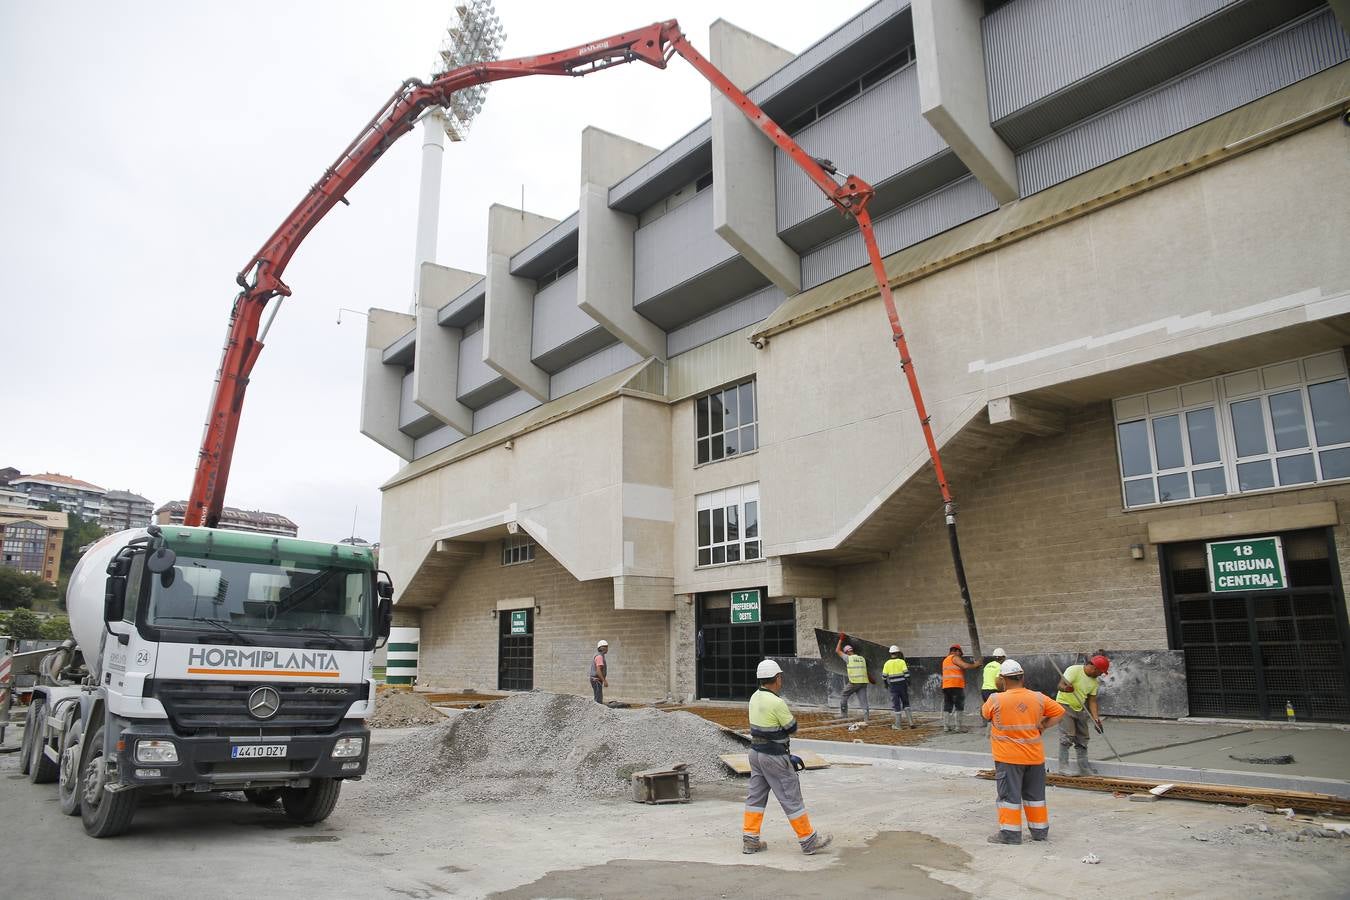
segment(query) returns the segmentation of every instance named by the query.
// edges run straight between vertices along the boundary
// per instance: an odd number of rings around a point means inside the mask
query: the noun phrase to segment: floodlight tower
[[[434,260],[438,233],[440,192],[445,136],[455,143],[466,138],[472,122],[484,104],[488,87],[485,83],[455,92],[447,109],[434,108],[423,117],[422,162],[414,264],[412,313],[416,314],[417,298],[421,263]],[[433,77],[456,68],[498,58],[506,34],[491,0],[462,0],[455,5],[439,49],[432,73]]]

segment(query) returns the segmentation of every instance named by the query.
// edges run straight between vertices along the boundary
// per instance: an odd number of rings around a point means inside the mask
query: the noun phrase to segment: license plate
[[[285,758],[287,754],[287,745],[283,744],[276,745],[257,745],[231,746],[231,758],[235,759],[246,758]]]

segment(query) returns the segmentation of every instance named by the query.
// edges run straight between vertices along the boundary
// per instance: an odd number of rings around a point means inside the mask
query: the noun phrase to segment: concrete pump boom
[[[674,54],[682,56],[800,168],[841,212],[855,221],[865,245],[942,497],[952,556],[974,656],[981,657],[980,642],[957,536],[955,506],[867,208],[874,192],[870,184],[853,174],[839,181],[833,164],[810,156],[745,94],[688,42],[674,19],[553,53],[465,66],[440,75],[428,84],[412,78],[404,83],[344,151],[236,277],[241,290],[235,300],[185,516],[185,524],[216,526],[221,514],[243,402],[252,369],[262,349],[266,328],[259,325],[268,303],[291,295],[291,289],[280,279],[291,258],[313,227],[335,206],[398,138],[412,129],[425,109],[447,106],[453,93],[475,85],[531,75],[580,76],[637,60],[663,69]]]

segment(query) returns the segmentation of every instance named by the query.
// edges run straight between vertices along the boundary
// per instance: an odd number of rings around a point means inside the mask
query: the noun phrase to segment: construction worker
[[[870,721],[870,707],[867,689],[872,679],[868,671],[866,659],[855,652],[852,644],[845,644],[846,635],[840,631],[835,651],[837,656],[845,662],[848,684],[841,696],[840,710],[841,718],[847,718],[849,699],[855,694],[859,695],[864,711],[864,721]]]
[[[802,796],[798,773],[803,768],[800,758],[790,754],[790,737],[799,727],[788,707],[779,695],[782,689],[782,669],[775,661],[765,660],[757,665],[756,676],[759,688],[748,701],[752,743],[748,754],[751,775],[743,817],[743,853],[748,854],[763,851],[768,845],[759,838],[770,792],[778,799],[798,839],[803,854],[812,855],[825,849],[832,842],[832,836],[815,831],[810,822]]]
[[[608,687],[606,657],[609,647],[608,641],[602,639],[597,642],[595,654],[592,659],[589,672],[589,680],[592,687],[595,702],[603,704],[603,690]]]
[[[909,681],[909,669],[903,653],[898,646],[893,645],[889,647],[890,658],[884,663],[882,671],[883,680],[890,692],[894,718],[893,730],[901,730],[901,720],[902,712],[911,728],[916,728],[910,708],[908,687]]]
[[[998,804],[999,831],[988,838],[988,842],[1000,844],[1022,844],[1022,817],[1024,812],[1033,842],[1048,840],[1048,812],[1045,800],[1046,773],[1042,735],[1045,729],[1065,715],[1065,707],[1042,694],[1025,688],[1023,668],[1014,660],[1005,660],[1000,667],[1001,688],[985,699],[980,715],[990,723],[991,748],[995,764],[995,776]]]
[[[1070,666],[1060,679],[1056,700],[1068,709],[1062,721],[1058,761],[1059,773],[1073,776],[1095,774],[1088,760],[1088,746],[1091,731],[1089,721],[1100,730],[1102,726],[1098,705],[1098,678],[1109,670],[1109,658],[1097,653],[1085,664]],[[1071,746],[1075,752],[1075,769],[1069,769],[1069,752]]]
[[[965,671],[977,668],[984,660],[968,662],[964,659],[961,644],[952,644],[949,649],[949,654],[942,660],[942,679],[944,723],[944,732],[965,732],[964,721],[964,712],[966,681]]]
[[[992,659],[984,665],[982,672],[982,681],[981,692],[982,702],[987,701],[990,696],[998,691],[997,683],[1001,664],[1006,660],[1004,648],[995,648]],[[990,726],[986,719],[986,729]]]

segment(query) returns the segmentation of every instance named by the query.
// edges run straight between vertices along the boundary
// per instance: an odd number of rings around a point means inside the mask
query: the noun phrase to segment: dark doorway
[[[1171,648],[1185,650],[1190,715],[1283,720],[1287,702],[1292,704],[1299,719],[1350,722],[1350,673],[1347,669],[1347,629],[1343,590],[1330,529],[1282,533],[1288,587],[1284,589],[1211,594],[1203,541],[1162,546],[1161,558]]]
[[[504,610],[498,612],[499,630],[499,666],[498,689],[528,691],[533,689],[533,630],[534,610]],[[523,616],[525,633],[511,633],[520,630],[520,621]]]
[[[698,698],[729,700],[747,699],[755,690],[754,672],[758,663],[767,657],[796,656],[795,604],[792,600],[780,601],[765,599],[761,607],[761,622],[753,624],[732,624],[730,618],[730,593],[724,592],[698,595],[696,608],[697,685]],[[768,590],[760,588],[762,598]]]

